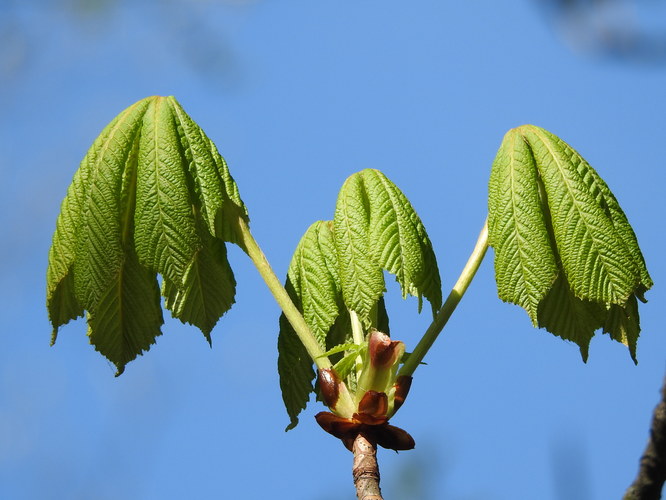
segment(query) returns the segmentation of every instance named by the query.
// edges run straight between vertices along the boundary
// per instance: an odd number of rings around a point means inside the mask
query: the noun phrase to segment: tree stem
[[[324,369],[333,367],[328,357],[324,356],[324,352],[300,312],[291,299],[279,279],[275,274],[261,249],[252,235],[246,221],[239,217],[239,227],[242,238],[241,245],[252,261],[288,320],[294,329],[309,355],[318,368]]]
[[[480,233],[475,246],[470,256],[457,281],[443,305],[417,345],[405,363],[399,371],[398,376],[411,376],[419,365],[454,311],[475,275],[486,253],[488,246],[488,224],[487,219]]]
[[[625,493],[624,500],[657,500],[661,498],[661,493],[666,477],[666,377],[661,392],[661,400],[655,409],[650,429],[650,435],[646,449],[640,461],[639,471],[635,480]]]
[[[353,478],[358,500],[383,500],[379,486],[380,476],[376,454],[377,450],[376,444],[369,440],[364,434],[360,433],[356,437],[353,444]]]

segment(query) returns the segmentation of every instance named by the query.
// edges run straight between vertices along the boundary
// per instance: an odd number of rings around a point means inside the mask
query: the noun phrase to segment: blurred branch
[[[660,500],[663,485],[666,480],[666,377],[661,392],[661,400],[655,409],[650,430],[650,435],[646,449],[641,459],[637,478],[627,491],[623,500]]]
[[[159,44],[171,47],[174,54],[196,74],[204,76],[206,81],[214,80],[217,89],[221,84],[231,88],[238,83],[238,64],[233,47],[225,35],[225,25],[220,26],[219,19],[226,19],[220,13],[227,14],[246,8],[259,0],[165,0],[152,7],[150,3],[127,0],[57,0],[26,2],[19,0],[0,0],[0,73],[4,78],[21,76],[40,54],[44,45],[50,44],[56,30],[44,30],[41,25],[57,23],[73,29],[69,30],[72,37],[89,37],[79,43],[115,44],[113,39],[125,18],[120,14],[130,11],[136,16],[144,12],[151,14],[143,16],[145,27],[138,36],[149,37],[153,43],[156,36],[160,38]]]
[[[654,64],[666,64],[666,10],[663,2],[644,0],[536,0],[537,4],[546,12],[546,19],[550,22],[554,21],[556,29],[571,46],[576,50],[618,60]]]

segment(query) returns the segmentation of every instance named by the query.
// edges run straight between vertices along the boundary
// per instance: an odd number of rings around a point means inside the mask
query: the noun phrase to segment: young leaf
[[[154,275],[139,263],[137,257],[130,248],[116,278],[104,292],[97,304],[88,311],[88,335],[96,350],[114,363],[118,369],[117,376],[123,373],[126,364],[134,359],[136,355],[148,350],[161,333],[160,328],[163,322],[159,290]]]
[[[338,196],[334,221],[335,242],[340,266],[340,280],[343,298],[348,308],[358,313],[360,318],[366,326],[372,323],[371,311],[384,292],[383,269],[395,275],[405,297],[410,294],[419,298],[419,310],[422,296],[429,300],[434,315],[441,305],[441,284],[436,259],[429,239],[421,221],[404,194],[383,174],[377,170],[367,169],[348,177]]]
[[[615,339],[627,344],[635,361],[635,346],[639,330],[636,302],[652,284],[634,233],[615,198],[601,178],[580,155],[561,139],[538,127],[526,125],[507,132],[494,162],[489,183],[489,244],[495,248],[495,271],[500,298],[524,307],[534,323],[563,338],[572,340],[578,344],[585,360],[589,342],[595,330],[602,327]]]
[[[173,282],[163,279],[163,292],[166,308],[172,311],[173,316],[184,322],[199,326],[209,343],[212,343],[210,333],[220,317],[230,309],[234,302],[236,282],[232,271],[227,260],[227,251],[223,242],[209,235],[203,228],[200,234],[205,243],[194,255],[185,271],[182,287],[175,286]]]
[[[550,213],[554,237],[564,272],[576,296],[601,303],[624,305],[641,281],[640,266],[641,256],[634,257],[613,224],[613,220],[595,197],[584,180],[591,168],[576,152],[565,143],[545,130],[534,127],[526,127],[521,131],[534,155],[545,190]]]
[[[326,341],[326,335],[339,313],[338,305],[340,296],[337,259],[333,238],[332,225],[330,221],[317,221],[308,228],[298,245],[291,262],[288,273],[288,281],[293,287],[294,294],[292,298],[301,310],[306,321],[319,341],[320,345],[325,349]]]
[[[360,346],[352,342],[347,342],[349,343],[340,344],[325,352],[322,356],[328,357],[334,354],[340,353],[346,351],[355,350]]]
[[[210,342],[209,334],[218,319],[233,303],[235,280],[226,258],[225,241],[237,241],[234,229],[240,216],[247,221],[247,212],[239,197],[237,188],[216,148],[173,97],[154,96],[141,100],[121,113],[105,128],[88,152],[75,176],[62,205],[50,251],[47,275],[47,305],[55,339],[59,327],[87,311],[90,342],[116,366],[120,375],[126,363],[149,348],[163,324],[156,274],[162,275],[166,304],[175,316],[200,328]]]
[[[346,379],[349,374],[351,373],[355,366],[356,360],[359,355],[362,355],[365,350],[367,350],[367,343],[364,343],[360,345],[354,344],[349,348],[347,353],[334,365],[334,369],[342,380]]]
[[[340,263],[340,283],[344,301],[348,308],[358,313],[364,322],[369,323],[369,317],[373,306],[385,291],[384,281],[381,267],[372,260],[369,240],[370,214],[368,208],[370,204],[360,176],[352,175],[345,182],[338,196],[334,221],[336,250]]]
[[[538,326],[542,327],[566,340],[572,341],[579,345],[580,350],[583,360],[587,361],[589,344],[596,330],[603,326],[606,314],[606,310],[603,304],[581,299],[575,296],[562,272],[555,283],[539,306]]]
[[[366,327],[376,327],[388,332],[388,317],[383,300],[384,286],[383,269],[395,274],[404,295],[410,294],[418,297],[420,310],[422,296],[430,301],[434,314],[441,304],[441,285],[435,255],[422,223],[411,205],[402,192],[380,172],[375,170],[364,170],[348,178],[339,193],[333,222],[317,222],[308,229],[297,246],[289,270],[286,288],[324,350],[353,341],[350,312],[355,311]],[[294,331],[282,316],[280,321],[279,352],[278,366],[284,401],[291,419],[290,429],[296,425],[298,414],[308,401],[314,377],[311,361],[305,357]],[[335,349],[326,353],[338,359],[335,367],[347,375],[354,364],[355,357],[350,354],[343,356]],[[346,382],[352,386],[355,382],[351,373]]]
[[[489,244],[495,248],[495,271],[500,299],[522,306],[528,312],[533,323],[537,325],[537,309],[556,279],[558,272],[555,256],[552,251],[544,214],[540,204],[536,165],[528,145],[518,134],[507,134],[494,161],[489,184]]]
[[[331,221],[317,221],[309,227],[299,243],[290,264],[286,286],[287,292],[301,312],[323,349],[326,345],[326,337],[339,314],[340,292],[338,286],[337,258],[334,247]],[[313,388],[312,383],[315,375],[312,369],[312,361],[286,318],[282,315],[280,319],[280,330],[278,338],[278,369],[284,402],[291,420],[288,430],[294,427],[298,421],[297,416],[306,405]]]
[[[207,137],[203,131],[187,114],[172,95],[168,99],[178,129],[182,159],[188,166],[188,172],[193,180],[194,198],[198,200],[202,216],[208,226],[210,232],[225,241],[238,244],[240,240],[237,234],[236,221],[238,217],[248,220],[247,210],[241,199],[237,185],[231,176],[225,161],[219,153],[214,143]]]
[[[191,199],[187,184],[187,171],[184,167],[180,152],[178,131],[168,99],[159,99],[151,103],[142,120],[140,134],[140,150],[137,167],[135,223],[135,244],[140,261],[148,268],[162,275],[165,280],[180,284],[181,278],[200,245]]]
[[[279,353],[278,360],[278,369],[281,392],[285,407],[290,418],[290,422],[285,431],[293,429],[298,423],[298,415],[306,407],[310,394],[314,390],[313,381],[316,376],[312,366],[313,364],[306,350],[284,314],[282,314],[279,321],[280,331],[277,344]],[[286,288],[288,292],[293,291],[288,285]]]

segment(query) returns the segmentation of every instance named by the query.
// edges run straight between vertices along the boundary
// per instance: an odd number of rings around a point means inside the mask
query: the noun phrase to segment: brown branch
[[[379,485],[380,477],[376,454],[377,452],[377,445],[366,437],[363,433],[359,433],[354,440],[352,448],[354,456],[352,473],[358,500],[383,500]]]
[[[622,500],[660,500],[663,485],[666,480],[666,378],[661,393],[662,399],[655,409],[650,430],[650,435],[646,449],[640,461],[639,471],[636,479],[628,489]]]

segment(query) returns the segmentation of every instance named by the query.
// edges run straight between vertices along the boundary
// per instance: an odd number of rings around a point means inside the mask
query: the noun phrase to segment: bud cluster
[[[363,356],[363,366],[359,374],[355,392],[351,393],[334,369],[319,369],[318,382],[323,400],[332,412],[320,412],[315,417],[320,426],[326,431],[342,440],[346,447],[351,450],[355,437],[360,434],[382,447],[395,450],[406,450],[414,448],[414,439],[405,431],[387,423],[404,402],[411,386],[412,376],[397,376],[398,366],[405,351],[404,342],[391,340],[387,335],[376,330],[369,333],[367,355]]]

